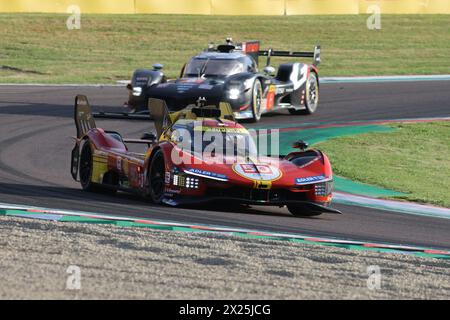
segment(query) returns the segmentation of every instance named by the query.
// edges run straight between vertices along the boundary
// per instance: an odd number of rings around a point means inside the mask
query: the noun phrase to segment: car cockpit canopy
[[[164,100],[158,99],[150,98],[148,104],[149,112],[153,115],[157,136],[161,137],[163,133],[179,120],[182,119],[188,119],[195,120],[199,118],[224,119],[226,120],[235,121],[232,109],[230,103],[222,102],[218,105],[206,105],[206,99],[201,97],[198,100],[196,105],[189,105],[185,108],[179,111],[170,113],[167,105]]]

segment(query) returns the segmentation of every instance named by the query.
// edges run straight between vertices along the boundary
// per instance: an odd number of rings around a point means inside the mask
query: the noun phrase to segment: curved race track
[[[64,209],[78,210],[186,222],[220,225],[358,240],[397,243],[450,249],[450,219],[443,219],[409,215],[352,206],[334,205],[345,214],[341,215],[326,214],[315,218],[296,218],[289,215],[286,209],[268,207],[234,208],[214,207],[174,208],[153,205],[135,196],[121,193],[114,197],[82,192],[78,184],[72,180],[69,172],[70,162],[70,152],[74,142],[69,138],[76,133],[72,117],[74,96],[79,93],[88,95],[91,105],[107,109],[121,106],[126,98],[125,88],[119,87],[0,86],[0,202]],[[450,116],[450,81],[430,81],[424,82],[367,83],[355,84],[322,84],[321,103],[317,114],[307,117],[289,115],[285,113],[263,117],[261,125],[269,125],[311,122],[325,122]],[[138,137],[141,133],[152,129],[152,122],[98,120],[99,126],[121,132],[126,137]]]

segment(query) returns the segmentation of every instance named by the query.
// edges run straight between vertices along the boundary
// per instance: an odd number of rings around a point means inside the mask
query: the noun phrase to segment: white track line
[[[324,77],[320,78],[321,83],[359,83],[382,82],[395,82],[418,81],[450,81],[450,75],[407,75],[403,76],[366,76],[344,77]],[[130,82],[130,80],[117,80],[115,84],[55,84],[33,83],[27,83],[23,84],[17,83],[0,83],[0,86],[28,86],[51,87],[120,87],[124,86]]]
[[[338,192],[333,192],[333,200],[337,203],[366,207],[409,214],[433,217],[450,219],[450,209],[435,206],[419,204],[410,202],[406,202],[391,200],[381,199],[357,195]]]
[[[28,210],[37,210],[37,217],[40,214],[47,214],[55,216],[55,217],[60,215],[77,216],[111,220],[136,222],[137,221],[147,221],[156,225],[161,225],[192,228],[193,227],[204,227],[209,228],[204,230],[199,229],[199,231],[227,233],[242,233],[259,234],[272,237],[286,238],[315,241],[319,243],[324,242],[348,245],[363,245],[368,243],[368,241],[359,241],[343,239],[323,237],[318,237],[311,235],[306,235],[287,233],[281,233],[241,228],[237,228],[222,226],[195,224],[170,222],[172,221],[150,220],[139,218],[122,217],[116,216],[67,210],[62,210],[45,208],[3,203],[0,203],[0,209],[25,211]],[[432,249],[423,247],[394,244],[391,243],[371,242],[370,243],[382,246],[391,249],[419,251]],[[30,215],[17,213],[14,216],[29,218]],[[446,253],[450,253],[450,251],[439,250]],[[47,218],[42,216],[43,219],[51,219],[52,217]]]

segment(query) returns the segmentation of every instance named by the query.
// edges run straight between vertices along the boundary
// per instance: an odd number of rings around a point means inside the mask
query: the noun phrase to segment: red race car
[[[327,156],[318,150],[308,149],[306,143],[299,141],[294,147],[300,149],[285,156],[262,156],[258,153],[253,135],[241,125],[234,121],[232,109],[228,103],[222,103],[218,106],[205,106],[200,99],[197,105],[191,105],[176,113],[169,113],[164,100],[150,99],[149,104],[150,112],[154,116],[156,135],[147,133],[140,139],[125,139],[117,132],[104,130],[96,127],[87,98],[79,95],[75,102],[75,121],[77,129],[76,144],[72,152],[71,172],[74,179],[80,182],[83,189],[89,191],[104,191],[113,193],[119,190],[137,192],[157,203],[162,203],[173,206],[219,200],[231,201],[244,204],[257,205],[286,206],[294,216],[312,216],[327,212],[332,213],[341,213],[329,206],[332,199],[332,170]],[[146,153],[137,153],[129,151],[128,144],[147,144]]]

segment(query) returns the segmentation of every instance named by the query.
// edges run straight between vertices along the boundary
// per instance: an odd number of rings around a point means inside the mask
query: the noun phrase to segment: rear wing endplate
[[[159,139],[166,128],[167,128],[172,124],[172,120],[169,114],[168,108],[164,100],[156,99],[151,97],[148,102],[148,108],[151,115],[153,116],[155,128],[157,133],[157,139]]]
[[[71,174],[73,179],[77,181],[79,168],[80,148],[80,144],[83,138],[89,130],[96,128],[95,120],[94,120],[91,109],[87,97],[83,95],[77,95],[75,99],[74,112],[74,119],[76,127],[77,132],[76,141],[75,145],[71,153]]]
[[[75,99],[74,118],[77,131],[77,139],[81,139],[90,130],[96,128],[96,124],[93,116],[92,111],[87,98],[85,95],[77,95]]]

